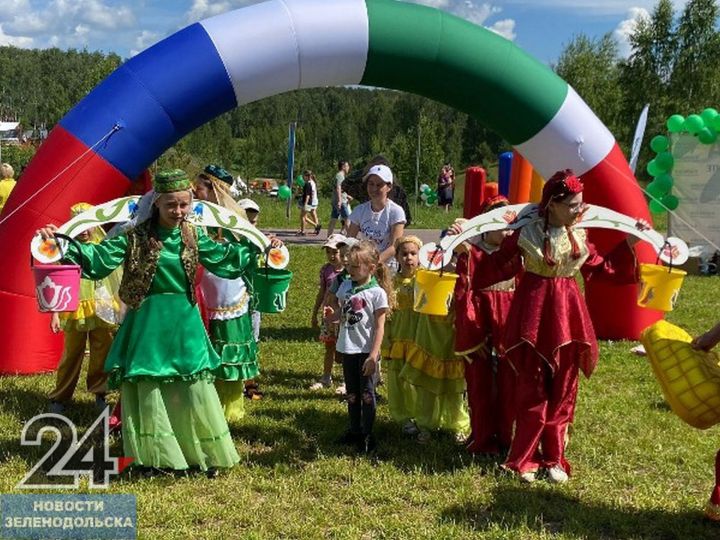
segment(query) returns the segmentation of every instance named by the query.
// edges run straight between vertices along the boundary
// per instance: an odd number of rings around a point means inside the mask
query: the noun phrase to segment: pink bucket
[[[58,265],[32,264],[33,274],[34,272],[36,297],[40,312],[71,312],[77,310],[79,302],[81,267],[77,265]]]

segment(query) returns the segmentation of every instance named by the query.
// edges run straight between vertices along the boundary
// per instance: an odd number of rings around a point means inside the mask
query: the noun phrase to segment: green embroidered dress
[[[125,456],[132,456],[138,465],[173,469],[231,467],[239,461],[213,381],[221,363],[206,334],[197,305],[193,303],[187,274],[181,256],[185,248],[179,228],[169,229],[157,228],[158,238],[162,243],[156,270],[149,291],[138,307],[129,309],[110,350],[105,365],[111,387],[120,387],[122,395],[122,431]],[[120,235],[96,245],[86,244],[70,248],[67,258],[83,267],[83,277],[95,280],[103,278],[124,262],[128,249],[128,236]],[[238,278],[250,262],[250,250],[236,243],[218,244],[197,229],[198,260],[206,270],[226,278]]]

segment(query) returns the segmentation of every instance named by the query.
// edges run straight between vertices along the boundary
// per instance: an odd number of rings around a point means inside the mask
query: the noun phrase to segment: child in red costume
[[[457,260],[456,271],[459,276],[455,289],[456,330],[455,345],[456,354],[466,358],[465,376],[467,385],[467,397],[470,410],[471,432],[467,447],[469,452],[495,454],[506,452],[510,447],[514,417],[513,389],[515,376],[511,366],[498,352],[503,327],[509,311],[515,288],[515,277],[479,290],[473,289],[474,274],[487,256],[498,249],[500,244],[511,231],[494,231],[485,234],[479,240],[464,244]],[[481,214],[510,204],[503,195],[488,198],[479,209]]]
[[[631,246],[637,241],[633,236],[602,257],[588,240],[584,229],[576,229],[572,226],[582,214],[584,207],[582,198],[583,184],[569,169],[553,175],[544,186],[539,216],[504,240],[499,250],[484,259],[480,268],[474,272],[473,288],[477,290],[512,277],[524,269],[510,308],[501,342],[502,350],[517,373],[515,392],[516,427],[509,454],[503,467],[518,473],[523,481],[533,482],[540,467],[547,469],[549,480],[554,483],[567,482],[571,467],[565,457],[568,429],[574,415],[580,369],[588,378],[594,369],[598,356],[597,341],[585,301],[574,276],[580,271],[585,280],[607,280],[619,284],[635,283],[637,262]],[[644,230],[649,226],[643,221],[637,221],[637,229]],[[461,229],[454,225],[449,232],[457,234]]]
[[[718,451],[715,460],[715,486],[711,494],[711,497],[706,507],[705,514],[708,519],[720,522],[720,451]],[[706,351],[708,351],[717,345],[720,341],[720,322],[715,327],[695,339],[692,344],[694,348]]]

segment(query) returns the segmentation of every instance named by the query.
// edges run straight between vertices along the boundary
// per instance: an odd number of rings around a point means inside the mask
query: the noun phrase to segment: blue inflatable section
[[[180,31],[126,62],[90,93],[61,120],[60,124],[90,148],[117,124],[122,128],[96,148],[96,152],[129,178],[134,179],[164,151],[184,136],[213,118],[237,106],[235,94],[226,69],[208,34],[200,24],[195,24]]]
[[[498,184],[499,193],[507,197],[509,196],[510,188],[511,171],[513,156],[513,152],[505,152],[499,155],[498,174]]]

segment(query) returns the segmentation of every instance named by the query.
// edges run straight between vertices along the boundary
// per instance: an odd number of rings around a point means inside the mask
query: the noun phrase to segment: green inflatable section
[[[425,96],[472,115],[502,136],[513,145],[523,143],[535,135],[551,121],[563,103],[568,91],[567,83],[507,39],[464,20],[432,8],[390,0],[366,0],[369,23],[369,47],[367,63],[361,84],[401,90]]]

